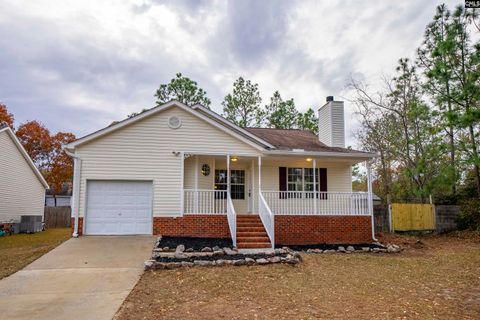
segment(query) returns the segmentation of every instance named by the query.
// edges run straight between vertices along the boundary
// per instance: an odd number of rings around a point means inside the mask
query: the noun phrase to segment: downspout
[[[368,210],[371,217],[372,238],[373,241],[377,241],[378,243],[378,239],[375,238],[375,230],[374,219],[373,204],[372,189],[371,168],[370,161],[366,161],[367,173],[367,181],[368,199],[367,197],[368,205]]]
[[[66,149],[64,149],[65,153],[74,159],[74,167],[73,186],[73,190],[72,195],[73,199],[72,204],[72,210],[74,213],[74,229],[72,237],[76,238],[78,237],[79,217],[79,200],[80,192],[79,194],[80,186],[80,179],[81,159],[77,156]]]

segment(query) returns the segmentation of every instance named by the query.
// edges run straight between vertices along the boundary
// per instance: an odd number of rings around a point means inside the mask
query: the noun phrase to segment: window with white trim
[[[313,168],[287,168],[287,191],[301,191],[314,192],[314,181]],[[316,175],[315,179],[316,191],[320,191],[320,182],[319,171],[317,167],[315,170]],[[311,194],[307,194],[308,197],[312,196]]]
[[[245,199],[245,170],[230,170],[230,178],[231,198],[234,199],[241,200]],[[215,170],[215,190],[224,190],[226,191],[228,187],[227,170]],[[217,198],[225,198],[222,196],[218,195]]]

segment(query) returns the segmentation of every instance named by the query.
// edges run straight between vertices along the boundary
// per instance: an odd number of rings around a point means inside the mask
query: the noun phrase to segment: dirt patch
[[[409,248],[400,254],[382,255],[372,253],[357,255],[336,254],[328,255],[303,255],[304,262],[294,266],[279,264],[264,266],[239,267],[229,266],[220,269],[211,267],[153,271],[146,272],[118,312],[116,319],[273,319],[310,319],[317,318],[392,319],[396,318],[431,319],[480,319],[480,279],[479,275],[480,255],[480,243],[475,240],[446,236],[411,237],[393,236],[387,242],[401,245],[407,243]],[[423,254],[427,250],[431,254]]]

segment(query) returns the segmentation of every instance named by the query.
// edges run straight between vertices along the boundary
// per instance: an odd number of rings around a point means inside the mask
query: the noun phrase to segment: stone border
[[[317,254],[324,253],[365,253],[369,252],[378,253],[400,253],[403,249],[399,246],[394,244],[390,244],[384,245],[378,243],[374,243],[377,245],[382,247],[372,247],[374,248],[364,246],[359,248],[361,249],[356,249],[352,246],[348,246],[345,248],[344,246],[340,246],[336,249],[330,249],[326,250],[310,248],[305,251],[307,253],[313,253]]]
[[[278,249],[254,250],[245,250],[239,251],[234,248],[222,248],[216,247],[212,248],[206,247],[200,251],[186,250],[183,244],[178,245],[174,252],[169,248],[156,248],[160,242],[161,238],[160,236],[156,243],[150,260],[145,261],[144,266],[144,270],[172,269],[184,267],[203,266],[220,266],[231,265],[235,266],[250,265],[262,265],[278,263],[283,263],[295,265],[302,261],[300,253],[285,247]]]

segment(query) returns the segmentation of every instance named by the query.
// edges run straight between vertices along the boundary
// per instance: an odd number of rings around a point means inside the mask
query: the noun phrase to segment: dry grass
[[[54,248],[71,237],[71,228],[59,228],[57,229],[49,229],[43,232],[32,234],[20,234],[9,236],[0,237],[0,279],[5,277],[21,269],[41,256]]]
[[[403,244],[407,249],[400,254],[359,254],[303,255],[305,261],[297,266],[279,265],[244,267],[196,267],[188,269],[166,270],[146,272],[124,303],[117,315],[117,319],[313,319],[321,318],[380,319],[412,318],[417,319],[480,319],[480,242],[478,238],[462,239],[450,236],[423,237],[419,243],[415,237],[393,236],[390,241]]]

